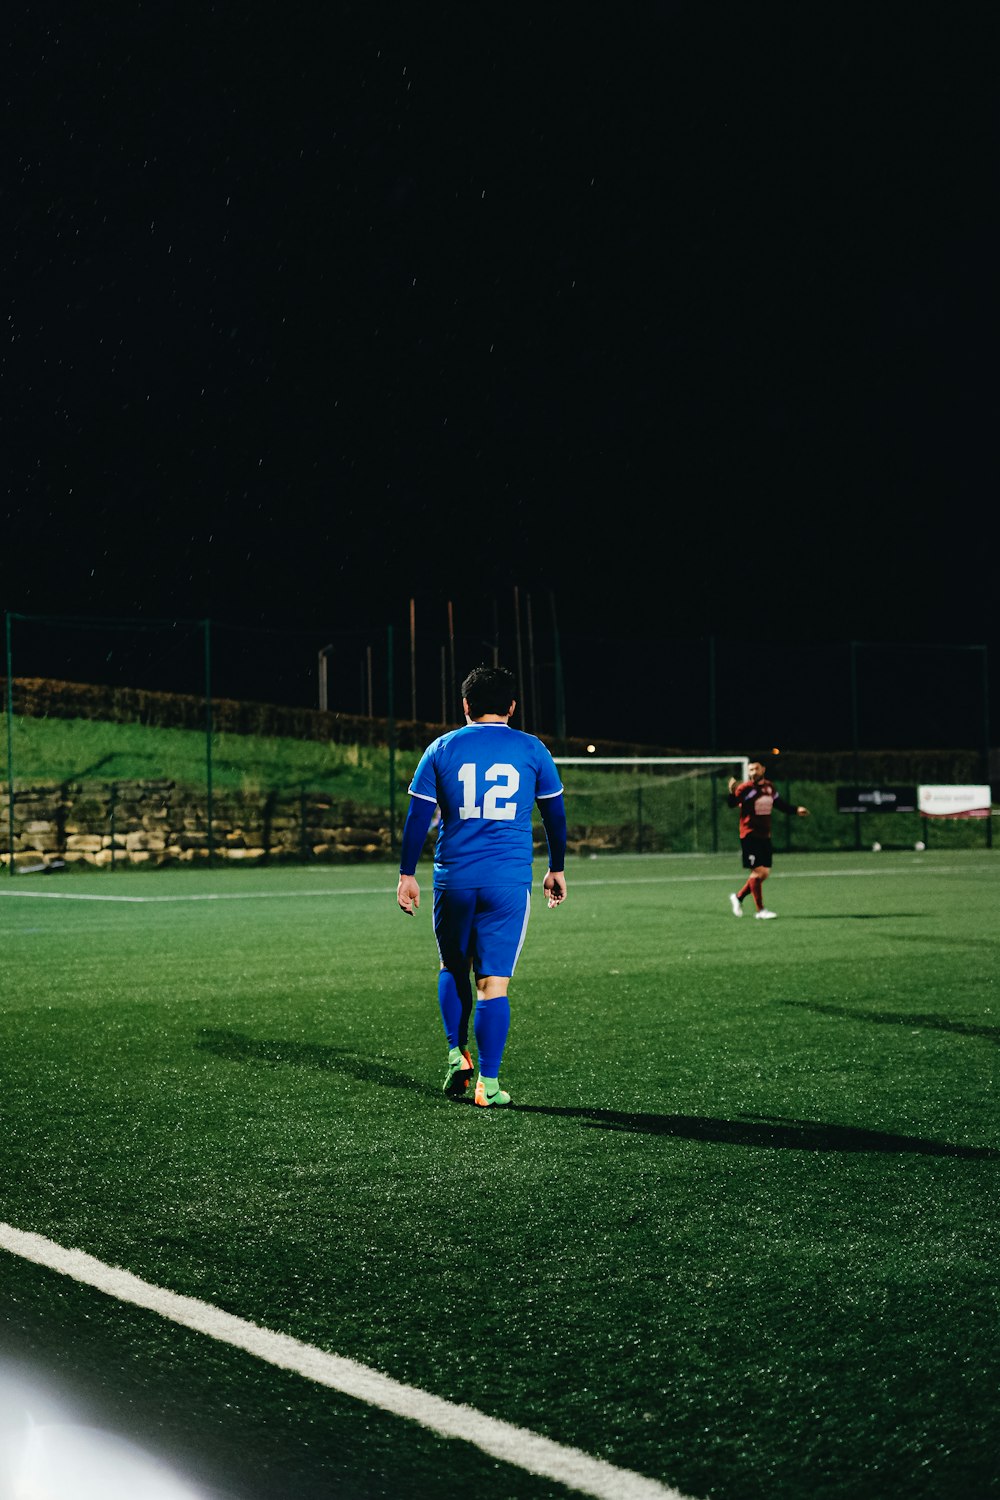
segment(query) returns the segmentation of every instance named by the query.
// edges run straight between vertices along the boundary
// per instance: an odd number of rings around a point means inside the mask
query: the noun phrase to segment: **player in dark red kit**
[[[747,768],[748,780],[739,784],[734,777],[729,779],[729,806],[741,808],[739,831],[743,866],[751,872],[743,887],[729,897],[734,916],[742,916],[742,903],[747,894],[752,895],[756,909],[755,916],[760,919],[773,919],[777,914],[764,906],[761,891],[762,883],[770,874],[773,858],[771,827],[772,810],[776,808],[788,815],[808,816],[808,808],[791,804],[779,794],[767,778],[765,764],[758,759],[749,763]]]

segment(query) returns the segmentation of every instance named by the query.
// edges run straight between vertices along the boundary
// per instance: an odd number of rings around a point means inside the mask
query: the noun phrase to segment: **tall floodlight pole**
[[[394,653],[393,628],[390,623],[387,627],[387,729],[389,760],[389,784],[388,788],[390,847],[393,852],[396,848],[396,829],[395,806],[396,799],[395,774],[396,748],[396,731],[394,701]]]
[[[370,642],[366,647],[367,693],[367,716],[370,720],[373,716],[373,652]]]
[[[318,655],[318,708],[324,712],[328,711],[328,658],[333,649],[332,642],[319,650]]]
[[[213,733],[212,716],[211,653],[211,640],[210,621],[207,617],[203,622],[204,646],[206,766],[206,798],[208,861],[211,868],[214,858],[213,796],[212,737]]]
[[[713,632],[708,638],[708,672],[709,748],[713,754],[717,752],[717,698],[716,675],[716,638]]]
[[[499,665],[499,624],[498,605],[495,593],[492,598],[492,664],[495,668]]]
[[[516,584],[513,589],[517,675],[517,686],[520,714],[520,722],[523,727],[527,728],[522,651],[522,646],[519,590]]]
[[[457,721],[458,715],[457,704],[456,685],[455,644],[453,604],[450,599],[447,604],[449,657],[449,695],[450,717],[452,722]]]
[[[531,715],[531,723],[524,726],[533,733],[537,732],[539,718],[536,667],[531,599],[530,593],[526,593],[526,618],[528,649]]]
[[[13,877],[15,872],[14,857],[15,828],[14,809],[13,744],[13,680],[12,657],[12,613],[8,610],[5,614],[6,703],[7,739],[8,815],[9,876]]]
[[[555,730],[557,742],[565,741],[566,734],[566,721],[563,668],[554,592],[550,590],[550,605],[552,626],[555,675]]]
[[[409,602],[410,652],[411,715],[411,719],[416,722],[417,716],[416,675],[415,621],[415,601],[412,597]]]

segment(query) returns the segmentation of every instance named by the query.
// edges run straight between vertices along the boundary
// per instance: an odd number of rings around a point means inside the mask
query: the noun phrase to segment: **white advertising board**
[[[918,789],[918,812],[926,817],[943,818],[960,818],[989,817],[991,808],[991,793],[989,785],[920,785]]]

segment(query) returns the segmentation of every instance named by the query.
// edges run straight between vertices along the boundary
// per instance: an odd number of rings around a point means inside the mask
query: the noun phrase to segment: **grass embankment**
[[[21,719],[15,719],[13,741],[15,787],[65,781],[113,783],[119,781],[167,779],[183,786],[201,787],[206,781],[207,751],[205,735],[196,731],[78,719]],[[389,753],[386,747],[348,745],[274,737],[215,734],[211,740],[212,784],[221,789],[257,791],[303,786],[376,806],[386,801],[388,789]],[[398,764],[398,777],[404,790],[415,763],[412,754]],[[1,774],[6,781],[7,729],[0,725]]]
[[[14,722],[13,749],[15,787],[66,781],[112,783],[118,781],[167,779],[181,786],[204,787],[206,780],[206,738],[196,731],[100,721],[20,718]],[[567,815],[571,827],[643,827],[642,852],[709,852],[737,847],[736,814],[726,805],[724,780],[572,766],[565,769]],[[302,788],[383,812],[389,806],[390,760],[388,748],[225,733],[211,737],[212,785],[220,790],[267,792]],[[777,786],[790,800],[810,807],[809,819],[775,817],[775,856],[796,852],[882,847],[912,848],[919,841],[941,849],[984,847],[988,834],[981,821],[928,822],[915,814],[866,815],[859,820],[836,812],[836,786],[820,782],[788,782],[778,779]],[[411,750],[395,754],[394,781],[397,812],[405,808],[406,790],[419,755]],[[5,722],[0,724],[0,777],[6,780],[7,736]]]

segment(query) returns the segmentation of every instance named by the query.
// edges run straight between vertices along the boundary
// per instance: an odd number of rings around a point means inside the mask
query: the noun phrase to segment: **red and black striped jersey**
[[[750,836],[767,839],[771,838],[771,811],[776,808],[787,814],[794,814],[797,809],[778,793],[769,780],[763,779],[757,782],[751,781],[738,784],[729,795],[729,804],[740,808],[739,835],[741,839]]]

